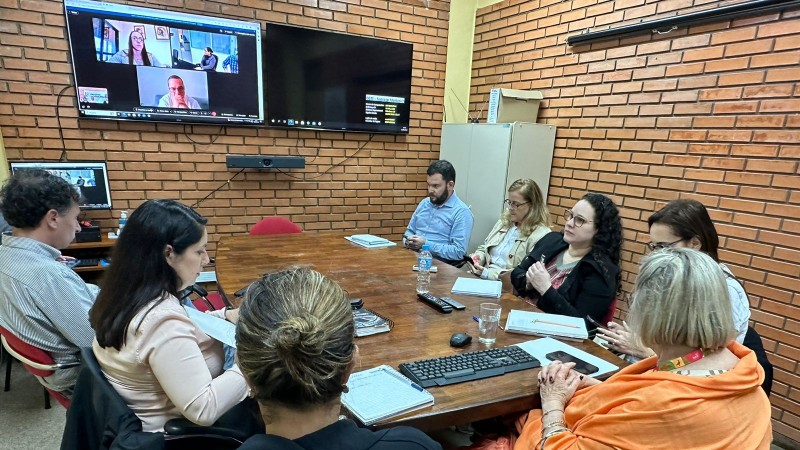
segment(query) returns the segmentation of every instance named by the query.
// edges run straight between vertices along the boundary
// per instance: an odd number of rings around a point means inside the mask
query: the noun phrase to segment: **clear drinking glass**
[[[495,342],[501,314],[501,305],[496,303],[481,303],[479,311],[479,342],[483,344],[490,345]]]

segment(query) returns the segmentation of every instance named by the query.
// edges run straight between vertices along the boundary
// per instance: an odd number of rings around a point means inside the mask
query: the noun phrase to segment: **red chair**
[[[303,230],[297,225],[287,218],[278,216],[272,216],[270,217],[265,217],[254,225],[250,230],[250,235],[256,236],[257,235],[284,234],[302,233]]]
[[[209,310],[213,311],[223,309],[228,306],[223,298],[219,293],[215,292],[210,292],[206,297],[207,302],[202,298],[198,298],[191,300],[196,309],[202,312],[205,312]]]
[[[29,372],[39,379],[47,377],[53,374],[56,370],[78,366],[80,362],[68,363],[64,364],[56,363],[47,352],[24,342],[18,338],[7,329],[0,327],[0,340],[5,350],[8,354],[21,362]],[[45,409],[50,409],[50,395],[65,408],[69,407],[70,401],[67,397],[57,391],[49,389],[45,387]]]
[[[612,301],[609,307],[609,309],[607,313],[604,317],[602,322],[601,322],[604,326],[608,324],[609,322],[613,321],[614,315],[615,315],[618,298],[619,297],[615,297]]]

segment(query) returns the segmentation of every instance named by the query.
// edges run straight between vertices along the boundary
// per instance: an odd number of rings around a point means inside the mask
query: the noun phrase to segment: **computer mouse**
[[[471,343],[472,338],[469,334],[463,333],[454,333],[451,337],[450,341],[450,345],[453,347],[460,348],[465,346]]]

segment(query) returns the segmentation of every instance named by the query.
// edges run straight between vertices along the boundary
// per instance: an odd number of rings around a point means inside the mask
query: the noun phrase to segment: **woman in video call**
[[[139,31],[134,30],[129,34],[128,49],[121,49],[107,61],[111,63],[128,64],[142,66],[154,66],[161,67],[162,65],[153,54],[147,51],[144,40],[144,35]]]

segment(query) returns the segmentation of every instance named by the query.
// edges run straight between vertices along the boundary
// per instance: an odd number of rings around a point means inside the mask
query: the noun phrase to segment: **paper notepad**
[[[383,419],[434,404],[434,398],[430,393],[404,376],[393,368],[387,365],[384,365],[352,374],[347,383],[349,392],[342,394],[342,404],[365,425],[370,425]]]
[[[576,317],[517,310],[511,310],[508,314],[505,331],[545,336],[550,336],[580,340],[588,338],[588,333],[584,319]]]
[[[370,248],[379,248],[393,246],[397,244],[384,238],[376,236],[369,234],[362,234],[360,235],[355,235],[344,237],[348,240],[354,243],[363,247]]]
[[[235,335],[236,329],[235,325],[223,319],[201,312],[196,309],[185,306],[184,307],[189,317],[205,334],[223,343],[235,348],[236,346]]]
[[[455,294],[476,296],[492,298],[498,298],[501,296],[502,286],[502,282],[498,280],[486,280],[474,278],[459,277],[450,291]]]

